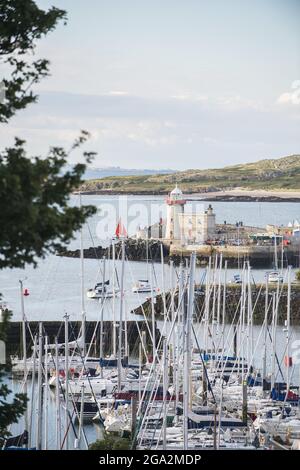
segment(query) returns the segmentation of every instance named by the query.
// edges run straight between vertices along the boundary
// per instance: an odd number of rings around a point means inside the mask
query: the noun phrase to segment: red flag
[[[117,238],[123,237],[127,237],[127,232],[125,228],[120,219],[116,228],[116,230],[115,234]]]

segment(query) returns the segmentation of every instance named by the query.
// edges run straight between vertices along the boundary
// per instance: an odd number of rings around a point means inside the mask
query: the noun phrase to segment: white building
[[[216,231],[215,215],[211,206],[205,211],[201,213],[189,213],[185,212],[185,207],[186,201],[181,190],[176,186],[175,188],[170,194],[166,200],[167,208],[167,218],[166,225],[165,240],[171,244],[179,244],[183,245],[192,243],[199,244],[205,243],[206,241],[215,237]]]
[[[183,227],[180,222],[184,213],[184,208],[186,201],[183,197],[183,192],[176,186],[174,189],[166,199],[167,209],[167,214],[166,229],[165,238],[168,240],[177,240],[184,244],[184,236]]]

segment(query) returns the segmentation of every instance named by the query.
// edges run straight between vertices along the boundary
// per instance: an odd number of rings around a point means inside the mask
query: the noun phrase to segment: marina
[[[0,0],[0,307],[0,468],[23,465],[82,467],[113,465],[133,470],[141,465],[191,465],[244,467],[246,461],[268,468],[273,463],[286,466],[300,446],[300,157],[299,149],[300,85],[299,74],[300,0],[219,0],[111,1],[25,0]]]
[[[126,237],[117,237],[108,244],[121,244],[121,255],[95,260],[82,256],[92,228],[88,227],[78,235],[77,242],[82,241],[81,258],[52,257],[31,273],[42,279],[44,274],[49,293],[45,293],[46,285],[39,283],[39,292],[35,292],[35,281],[27,271],[20,288],[3,290],[7,304],[13,306],[14,315],[8,333],[8,352],[12,361],[12,374],[9,383],[15,392],[27,390],[30,401],[26,416],[12,427],[13,435],[22,436],[27,432],[29,447],[41,449],[62,449],[85,448],[110,436],[123,440],[129,448],[162,450],[199,449],[229,449],[266,450],[281,446],[285,449],[297,449],[300,441],[299,400],[300,371],[298,355],[299,331],[297,269],[283,265],[280,272],[252,269],[249,260],[240,260],[240,268],[229,268],[222,254],[209,257],[208,264],[197,266],[195,252],[177,264],[165,257],[162,250],[160,259],[151,260],[151,253],[142,261],[131,261],[126,256]],[[69,264],[70,270],[63,284],[60,278]],[[64,305],[62,313],[58,315],[57,306],[61,305],[60,294]],[[50,270],[56,264],[57,279]],[[92,274],[95,288],[89,287]],[[18,322],[18,311],[21,304],[21,318]],[[70,297],[64,296],[67,287]],[[41,317],[41,304],[45,313]]]

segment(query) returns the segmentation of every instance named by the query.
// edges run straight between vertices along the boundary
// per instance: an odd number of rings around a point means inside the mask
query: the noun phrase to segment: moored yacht
[[[109,286],[109,281],[107,281],[103,284],[102,282],[98,283],[93,287],[95,288],[88,289],[87,293],[87,297],[90,299],[101,299],[102,297],[107,298],[111,298],[118,295],[119,289],[109,290],[107,286]]]
[[[148,280],[138,280],[137,283],[135,283],[132,289],[132,292],[135,293],[150,293],[155,291],[156,289],[151,286]]]

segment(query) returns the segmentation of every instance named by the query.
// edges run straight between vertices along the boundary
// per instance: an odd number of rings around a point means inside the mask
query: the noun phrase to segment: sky
[[[45,8],[53,5],[68,11],[68,21],[66,27],[62,24],[38,44],[35,55],[51,59],[51,75],[34,88],[39,94],[39,103],[21,112],[0,130],[1,147],[9,145],[16,134],[27,141],[29,151],[39,155],[46,154],[50,145],[62,145],[68,148],[81,129],[89,130],[92,136],[88,148],[99,153],[92,166],[119,166],[127,168],[171,168],[175,169],[210,168],[300,153],[300,0],[50,0],[37,0],[38,5]],[[73,154],[72,161],[79,161],[81,155]]]

